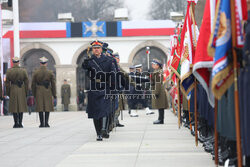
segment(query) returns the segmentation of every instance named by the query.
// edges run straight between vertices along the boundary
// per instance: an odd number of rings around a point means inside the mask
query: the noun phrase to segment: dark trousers
[[[15,125],[22,125],[23,113],[22,112],[20,113],[13,113],[13,116]]]
[[[104,133],[108,133],[108,127],[107,129],[108,125],[108,117],[102,117],[104,118],[97,119],[93,119],[94,124],[97,136],[98,135],[102,135]]]
[[[164,121],[164,109],[158,109],[158,114],[159,112],[158,119],[158,120],[163,121]]]
[[[48,125],[49,117],[50,112],[39,112],[40,125],[41,125],[43,126]]]

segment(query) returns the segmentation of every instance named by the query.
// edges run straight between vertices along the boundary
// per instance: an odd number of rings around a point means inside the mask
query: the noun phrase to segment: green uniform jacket
[[[56,94],[55,79],[53,72],[47,69],[47,67],[43,66],[42,66],[34,72],[32,80],[32,92],[36,100],[36,112],[42,112],[47,111],[45,112],[54,111],[53,104],[53,97],[56,98]],[[49,83],[48,88],[41,84],[45,82],[45,81]]]
[[[119,95],[119,104],[117,112],[118,111],[125,110],[125,105],[124,107],[125,103],[125,98],[123,93]],[[126,71],[122,69],[120,65],[118,64],[120,71],[121,72],[123,73],[124,80],[129,81],[129,77]]]
[[[70,85],[68,84],[63,84],[61,87],[61,92],[62,104],[66,105],[70,104],[71,90]]]
[[[155,70],[151,77],[152,95],[153,95],[152,100],[152,108],[155,109],[164,109],[168,108],[167,98],[163,83],[163,73],[161,69],[157,70]]]
[[[6,93],[9,97],[9,112],[14,113],[27,112],[27,101],[26,99],[28,91],[28,76],[26,70],[16,65],[13,66],[13,67],[7,70],[6,77],[6,84],[5,82],[6,89]],[[17,80],[18,81],[23,83],[20,88],[17,84]]]

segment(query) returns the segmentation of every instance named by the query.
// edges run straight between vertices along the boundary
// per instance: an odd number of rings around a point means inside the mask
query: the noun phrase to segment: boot
[[[93,119],[94,124],[97,135],[96,141],[97,140],[98,141],[102,141],[103,139],[101,133],[101,119],[97,120],[99,119]]]
[[[40,125],[39,128],[41,128],[45,127],[44,120],[43,112],[39,112]]]
[[[50,112],[45,112],[45,127],[48,127],[49,129],[50,125],[48,124],[49,118],[49,116]]]
[[[14,128],[19,128],[18,119],[18,113],[13,113],[14,123],[13,129]]]
[[[101,134],[103,138],[109,138],[109,135],[107,129],[107,124],[108,118],[107,117],[103,117],[102,120],[102,125]]]
[[[19,113],[18,112],[19,124],[19,128],[23,128],[22,122],[23,116],[23,112]]]
[[[116,127],[124,127],[124,125],[122,124],[120,124],[119,119],[116,125]]]
[[[98,135],[96,140],[98,141],[102,141],[103,139],[101,135]]]
[[[100,135],[101,135],[101,129],[100,120],[96,119],[93,119],[94,124],[97,136]]]
[[[158,111],[159,113],[158,120],[154,121],[153,124],[164,124],[164,109],[159,109]]]

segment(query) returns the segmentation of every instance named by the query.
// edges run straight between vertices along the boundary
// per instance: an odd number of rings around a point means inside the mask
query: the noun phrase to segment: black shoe
[[[23,128],[23,125],[22,124],[18,124],[19,128]]]
[[[19,128],[19,124],[17,124],[15,123],[13,127],[14,128]]]
[[[101,135],[98,135],[96,139],[98,141],[102,141],[103,139]]]
[[[102,137],[105,138],[109,138],[109,135],[106,130],[101,130]]]
[[[50,126],[47,122],[44,127],[50,128]]]
[[[44,128],[46,126],[44,124],[40,124],[39,127],[40,128]]]
[[[164,124],[164,121],[162,120],[157,120],[152,123],[154,124]]]
[[[123,127],[125,126],[119,123],[115,125],[117,126],[115,127]]]

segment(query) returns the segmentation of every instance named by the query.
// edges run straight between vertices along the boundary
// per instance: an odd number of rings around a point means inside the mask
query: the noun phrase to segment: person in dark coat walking
[[[41,128],[46,127],[50,127],[48,123],[49,119],[49,115],[51,111],[54,111],[53,100],[54,97],[56,100],[56,95],[55,78],[53,72],[47,69],[47,65],[48,59],[44,57],[43,57],[41,58],[40,59],[40,68],[35,71],[33,76],[32,79],[32,92],[35,98],[36,108],[36,112],[39,112],[40,125],[39,127]],[[44,116],[45,114],[45,118],[44,120]]]
[[[87,73],[90,80],[90,89],[88,92],[88,101],[87,108],[86,110],[88,114],[88,118],[92,118],[93,120],[97,135],[97,141],[102,141],[103,137],[107,138],[108,137],[109,137],[107,129],[107,124],[108,118],[107,118],[111,111],[111,101],[107,96],[110,92],[111,87],[111,83],[109,82],[110,74],[115,71],[112,61],[112,59],[108,56],[103,55],[102,51],[102,47],[103,43],[99,41],[96,40],[91,43],[92,49],[92,53],[93,53],[90,58],[84,60],[82,67],[87,70]]]
[[[27,102],[26,98],[28,93],[28,76],[26,70],[20,67],[19,66],[19,58],[15,57],[12,60],[13,63],[13,67],[7,70],[6,77],[6,84],[5,82],[7,97],[8,95],[10,99],[9,102],[9,112],[13,113],[14,120],[14,124],[13,128],[21,128],[23,127],[22,122],[23,116],[23,112],[27,112]]]

